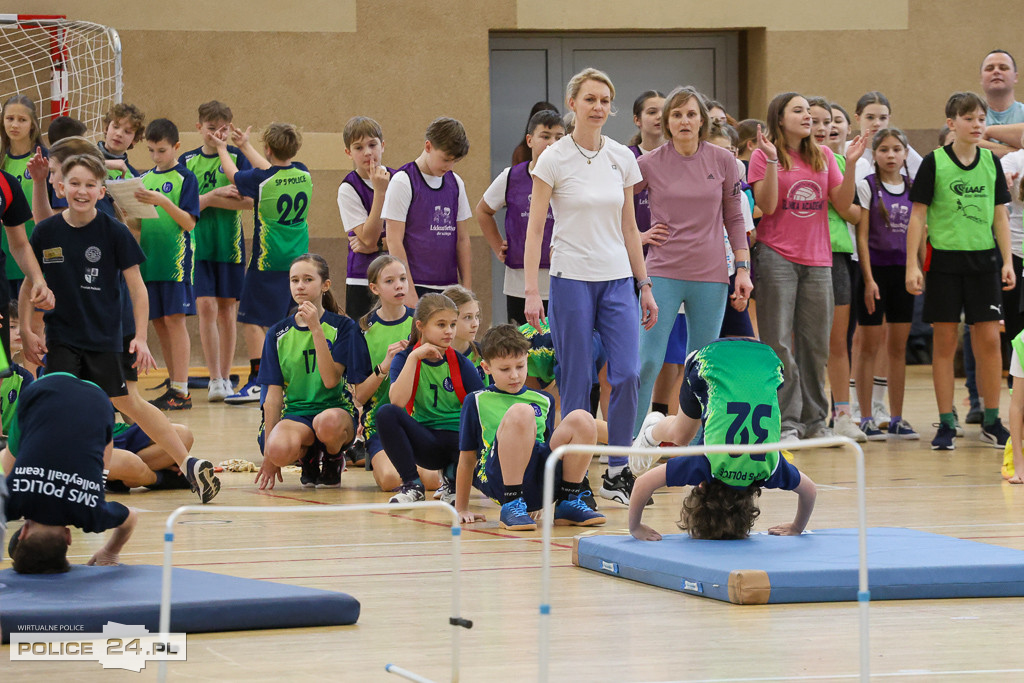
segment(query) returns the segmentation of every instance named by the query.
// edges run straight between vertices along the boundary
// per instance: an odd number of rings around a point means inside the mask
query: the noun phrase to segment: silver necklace
[[[591,164],[593,159],[598,155],[603,147],[604,138],[601,136],[598,150],[591,156],[587,156],[583,149],[579,146],[574,137],[575,136],[570,135],[570,139],[571,139],[574,145],[581,155],[587,160],[587,164]]]

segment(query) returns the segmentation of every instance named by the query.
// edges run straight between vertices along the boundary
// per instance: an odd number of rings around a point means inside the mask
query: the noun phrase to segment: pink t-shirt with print
[[[757,238],[789,261],[806,266],[832,266],[831,244],[828,221],[828,196],[830,191],[842,183],[843,176],[830,149],[821,147],[826,163],[824,171],[816,172],[796,154],[790,153],[792,165],[789,171],[778,168],[778,203],[774,213],[762,217],[757,227]],[[766,178],[767,158],[759,148],[752,154],[748,171],[748,181],[751,185]]]

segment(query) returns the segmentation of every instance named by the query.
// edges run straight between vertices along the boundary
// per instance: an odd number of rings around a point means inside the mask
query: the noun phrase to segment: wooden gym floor
[[[176,531],[175,566],[348,592],[363,603],[359,624],[348,627],[189,635],[187,662],[170,664],[170,678],[185,681],[400,681],[383,670],[388,661],[438,681],[448,680],[450,573],[448,518],[441,514],[355,512],[329,515],[198,515],[182,517]],[[855,603],[736,606],[606,577],[570,565],[571,528],[554,528],[551,681],[752,681],[841,680],[854,678],[858,670],[858,623]],[[868,525],[909,527],[1024,550],[1024,487],[1011,487],[1000,478],[1001,451],[978,442],[978,426],[970,426],[953,453],[935,453],[929,448],[935,411],[929,367],[909,368],[906,416],[923,437],[920,442],[866,444]],[[462,537],[462,615],[475,623],[462,633],[462,681],[535,681],[541,553],[539,532],[508,532],[498,528],[496,506],[476,496],[473,504],[489,521],[466,527]],[[871,604],[871,664],[874,675],[909,680],[1024,680],[1019,644],[1022,599],[878,601]],[[195,453],[216,463],[231,458],[260,459],[254,437],[259,421],[257,408],[205,403],[205,391],[195,391],[192,411],[169,414],[196,432]],[[212,505],[272,506],[386,502],[367,471],[345,472],[340,490],[303,490],[292,473],[272,492],[258,492],[252,484],[253,474],[224,473],[222,492]],[[819,484],[819,495],[810,528],[856,527],[855,464],[837,451],[797,451],[795,462]],[[197,502],[188,492],[138,492],[116,498],[141,510],[141,521],[122,559],[126,563],[161,564],[163,523],[176,507]],[[97,662],[11,662],[8,645],[0,648],[0,669],[3,680],[111,681],[155,680],[155,662],[141,673],[102,670]],[[644,519],[664,533],[673,533],[683,489],[659,492]],[[757,530],[792,519],[796,498],[787,492],[766,491]],[[101,538],[75,531],[70,561],[83,563],[101,543]],[[626,509],[610,502],[602,506],[610,529],[626,528]],[[589,477],[598,483],[603,467],[594,461]],[[958,406],[964,415],[962,380],[958,380]],[[1005,421],[1009,397],[1004,390],[1003,415]]]

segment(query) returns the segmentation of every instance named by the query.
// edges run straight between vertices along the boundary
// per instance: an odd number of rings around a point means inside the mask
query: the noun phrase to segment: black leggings
[[[383,449],[405,484],[418,478],[417,465],[430,470],[443,470],[446,466],[458,463],[459,453],[459,431],[431,429],[420,424],[401,407],[393,404],[388,404],[380,407],[376,415],[377,427]]]

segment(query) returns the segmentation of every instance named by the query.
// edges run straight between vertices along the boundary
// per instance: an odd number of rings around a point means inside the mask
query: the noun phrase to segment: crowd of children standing
[[[455,118],[438,118],[427,127],[422,154],[396,169],[383,165],[384,132],[374,119],[356,116],[344,126],[344,148],[354,167],[337,188],[337,201],[348,250],[344,309],[335,300],[327,261],[309,251],[310,172],[297,160],[303,137],[292,123],[269,124],[258,147],[222,102],[206,102],[197,110],[202,146],[182,153],[177,125],[165,118],[148,121],[134,105],[117,104],[107,113],[103,140],[93,147],[73,119],[55,119],[44,148],[34,102],[18,95],[4,103],[0,153],[3,175],[6,273],[0,284],[17,299],[26,362],[91,380],[168,455],[206,502],[220,489],[209,463],[190,457],[181,436],[159,410],[189,409],[188,369],[191,352],[185,317],[197,313],[212,401],[261,404],[259,488],[272,488],[286,466],[299,461],[303,487],[339,487],[348,452],[366,466],[395,503],[422,500],[431,488],[472,522],[467,493],[473,485],[502,505],[501,524],[510,529],[534,529],[544,455],[563,443],[629,445],[649,432],[648,412],[675,412],[687,357],[720,337],[759,337],[782,362],[777,418],[781,442],[836,433],[863,441],[920,438],[904,416],[905,352],[917,294],[924,292],[923,320],[934,328],[934,379],[940,421],[931,448],[950,451],[963,432],[953,405],[953,360],[961,316],[972,329],[983,440],[1002,448],[1010,436],[999,417],[1001,357],[998,331],[1008,301],[1020,318],[1019,277],[1020,216],[1012,223],[1006,206],[1021,199],[1019,163],[1006,175],[985,129],[990,103],[974,93],[953,93],[944,112],[950,140],[923,157],[910,147],[883,93],[866,93],[851,118],[840,104],[791,92],[773,97],[764,120],[734,121],[721,106],[689,87],[643,93],[632,106],[638,133],[629,148],[601,134],[616,91],[605,73],[587,68],[569,82],[565,118],[548,102],[535,106],[516,157],[472,208],[464,182],[452,169],[470,151],[466,130]],[[474,217],[496,258],[502,262],[510,322],[479,334],[481,308],[471,290],[469,226]],[[555,523],[587,525],[603,523],[586,478],[588,459],[567,458],[561,467]],[[138,397],[136,370],[154,365],[146,339],[152,320],[170,376],[165,394],[151,403]],[[103,190],[106,182],[141,176],[135,200],[155,207],[156,218],[129,219]],[[635,478],[624,458],[610,458],[599,495],[629,505]],[[251,374],[238,389],[228,379],[240,322]],[[141,174],[127,162],[127,150],[144,139],[154,167]],[[553,358],[555,383],[536,372],[535,357]],[[738,416],[737,434],[756,434],[756,416]],[[594,420],[602,382],[611,390],[600,421]],[[250,257],[246,260],[244,226],[254,214]],[[1009,54],[996,50],[985,61],[1013,62]]]

